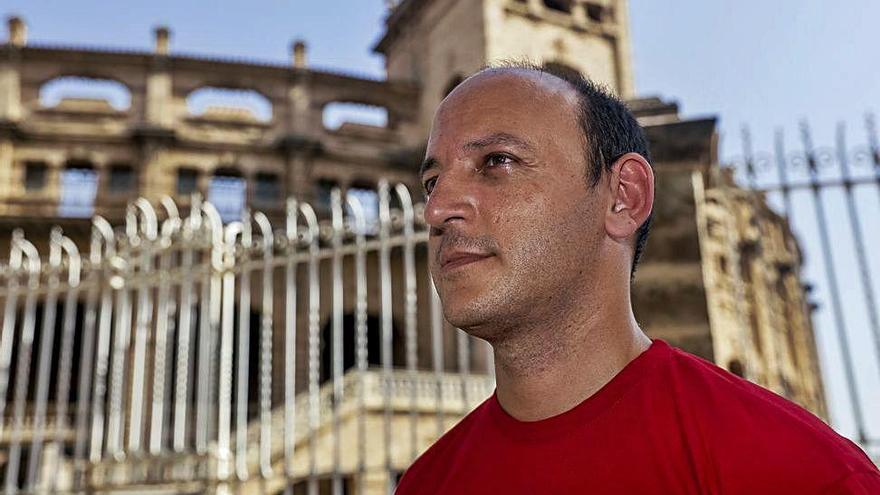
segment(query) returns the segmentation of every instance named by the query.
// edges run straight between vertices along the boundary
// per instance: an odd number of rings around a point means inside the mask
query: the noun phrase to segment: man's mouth
[[[442,270],[449,270],[472,264],[488,258],[492,256],[491,254],[475,253],[454,253],[450,255],[443,257],[440,264]]]

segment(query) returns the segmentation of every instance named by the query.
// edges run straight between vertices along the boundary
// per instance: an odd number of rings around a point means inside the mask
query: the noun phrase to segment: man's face
[[[431,230],[429,241],[430,267],[448,322],[490,342],[505,337],[504,330],[547,321],[546,315],[557,315],[591,292],[590,271],[597,263],[597,247],[604,234],[603,211],[605,187],[588,188],[584,138],[577,120],[577,94],[571,86],[551,75],[522,71],[485,72],[465,82],[444,100],[435,116],[422,177],[428,193],[425,215]]]

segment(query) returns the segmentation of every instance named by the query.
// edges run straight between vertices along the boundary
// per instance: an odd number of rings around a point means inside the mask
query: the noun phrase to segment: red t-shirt
[[[403,476],[396,495],[532,494],[797,494],[880,494],[880,472],[859,447],[837,434],[811,413],[767,390],[742,379],[702,359],[672,347],[658,339],[595,394],[565,413],[541,421],[521,422],[503,411],[494,394],[458,423],[419,458]]]

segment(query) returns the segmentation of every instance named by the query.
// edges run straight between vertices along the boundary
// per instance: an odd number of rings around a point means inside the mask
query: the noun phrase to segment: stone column
[[[529,9],[532,14],[539,15],[545,8],[542,0],[527,0],[528,2]]]
[[[313,191],[310,177],[314,152],[316,148],[313,142],[303,141],[292,141],[287,144],[285,151],[286,159],[285,196],[288,197],[292,196],[302,201],[311,201]]]
[[[21,102],[21,83],[19,53],[17,49],[26,45],[26,26],[23,20],[17,17],[9,17],[7,21],[9,33],[7,43],[12,49],[8,51],[9,57],[0,61],[0,122],[5,121],[16,122],[20,120],[22,115]]]
[[[572,6],[572,10],[571,14],[574,22],[576,26],[582,27],[587,25],[588,23],[585,4],[581,1],[575,1]]]
[[[635,91],[634,78],[632,66],[629,25],[628,4],[627,0],[619,0],[614,8],[614,19],[616,34],[614,40],[616,73],[617,79],[617,90],[620,97],[626,99],[631,98],[635,96]]]
[[[292,196],[302,201],[310,201],[312,192],[310,179],[313,156],[320,148],[320,115],[313,102],[311,90],[311,74],[307,67],[307,46],[303,40],[296,40],[290,45],[292,76],[287,92],[287,112],[286,131],[281,146],[286,162],[286,169],[284,190],[286,197]]]
[[[15,16],[11,16],[7,19],[8,31],[8,43],[17,47],[22,47],[26,45],[27,39],[27,27],[24,21],[19,17]]]
[[[162,195],[174,195],[175,191],[174,175],[166,168],[166,151],[173,140],[176,117],[172,77],[169,68],[169,45],[171,33],[166,26],[159,26],[154,29],[154,55],[146,79],[142,120],[136,134],[137,145],[139,152],[137,163],[133,164],[140,178],[139,182],[140,186],[139,195],[156,202]]]
[[[152,127],[173,127],[175,121],[174,116],[172,76],[168,70],[168,52],[170,33],[167,27],[161,26],[154,30],[155,43],[154,62],[147,76],[146,87],[145,123]]]
[[[13,177],[14,179],[13,158],[14,146],[11,137],[3,133],[2,129],[0,129],[0,214],[9,214],[9,208],[7,200],[13,193]]]
[[[307,68],[307,48],[306,43],[302,40],[296,40],[292,45],[291,50],[293,67],[299,69],[303,69]]]
[[[165,26],[157,26],[154,30],[154,34],[155,46],[154,50],[155,54],[160,55],[167,56],[169,52],[170,30]]]
[[[20,94],[21,88],[20,63],[18,49],[26,45],[26,25],[21,18],[13,16],[7,19],[8,33],[7,45],[9,57],[0,61],[0,214],[9,214],[8,207],[5,200],[13,194],[15,174],[14,166],[14,123],[20,120],[22,115]]]

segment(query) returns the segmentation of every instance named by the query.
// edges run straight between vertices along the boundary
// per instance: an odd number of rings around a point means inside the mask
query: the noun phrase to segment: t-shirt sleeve
[[[821,495],[876,495],[880,494],[880,471],[862,471],[852,473],[840,480],[836,482],[821,492]]]

